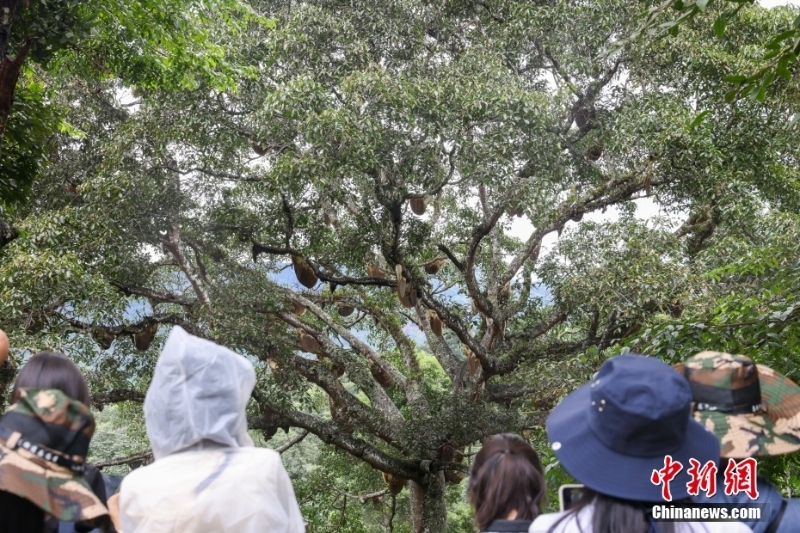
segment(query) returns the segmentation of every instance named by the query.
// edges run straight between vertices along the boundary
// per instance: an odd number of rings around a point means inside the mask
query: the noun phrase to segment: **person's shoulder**
[[[252,461],[256,461],[269,464],[277,463],[281,463],[281,455],[276,451],[270,448],[254,447],[242,447],[235,449],[237,454],[247,457],[248,460]]]
[[[244,468],[248,472],[260,475],[265,475],[271,480],[276,472],[283,468],[281,455],[273,449],[256,447],[243,447],[233,449],[236,458],[234,463],[240,469]]]
[[[752,533],[752,528],[741,522],[687,522],[677,528],[677,533]]]
[[[564,518],[569,512],[560,512],[548,513],[540,515],[534,520],[529,529],[529,533],[548,533],[554,524],[558,523],[557,533],[562,533],[571,532],[574,528],[577,532],[575,516]]]

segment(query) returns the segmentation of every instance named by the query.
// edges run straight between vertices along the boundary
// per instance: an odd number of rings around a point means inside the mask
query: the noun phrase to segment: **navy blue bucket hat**
[[[663,468],[666,454],[682,464],[683,468],[670,484],[673,501],[687,497],[689,459],[694,458],[704,465],[708,460],[718,462],[720,457],[719,440],[691,417],[692,394],[687,381],[670,367],[657,359],[635,355],[624,355],[607,360],[592,381],[572,393],[557,406],[547,420],[546,427],[551,447],[562,465],[573,477],[596,492],[621,499],[645,502],[663,502],[661,486],[651,483],[652,472]]]

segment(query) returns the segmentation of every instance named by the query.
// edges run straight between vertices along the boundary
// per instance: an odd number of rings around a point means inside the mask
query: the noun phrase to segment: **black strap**
[[[44,460],[69,469],[73,472],[79,474],[83,474],[85,469],[85,465],[74,461],[54,451],[31,442],[19,436],[12,449],[22,448]],[[16,432],[8,428],[0,428],[0,437],[6,445],[11,438]]]
[[[532,523],[530,520],[508,520],[498,519],[491,522],[487,527],[482,530],[482,533],[527,533]]]
[[[781,507],[778,513],[765,530],[764,533],[776,533],[777,531],[788,503],[786,499],[782,499]]]
[[[763,410],[759,380],[743,388],[734,390],[716,387],[689,380],[696,411],[716,411],[731,414],[750,414]]]

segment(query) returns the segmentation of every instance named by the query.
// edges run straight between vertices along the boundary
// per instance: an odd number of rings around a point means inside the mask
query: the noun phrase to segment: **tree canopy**
[[[739,351],[796,376],[796,236],[798,232],[797,77],[769,83],[762,100],[726,102],[727,74],[758,67],[761,58],[751,52],[798,14],[750,7],[731,20],[724,41],[699,17],[665,39],[633,42],[609,54],[608,48],[640,27],[647,8],[624,2],[444,1],[258,1],[203,12],[199,4],[175,0],[142,8],[119,4],[96,17],[85,47],[56,51],[47,68],[31,68],[30,87],[48,91],[37,110],[52,110],[47,164],[37,168],[28,203],[20,203],[8,217],[21,236],[0,250],[0,325],[10,333],[17,366],[33,349],[62,348],[87,370],[96,407],[114,403],[135,421],[163,338],[172,324],[230,347],[252,360],[260,377],[250,408],[250,426],[267,443],[281,428],[314,436],[296,445],[304,460],[291,463],[304,510],[314,530],[421,531],[468,530],[462,482],[473,448],[489,435],[516,430],[536,442],[553,482],[564,476],[544,445],[542,423],[559,398],[589,378],[605,357],[630,349],[678,361],[706,348]],[[148,21],[184,20],[196,33],[169,26],[144,32]],[[104,60],[99,76],[87,58]],[[658,216],[640,216],[648,205]]]

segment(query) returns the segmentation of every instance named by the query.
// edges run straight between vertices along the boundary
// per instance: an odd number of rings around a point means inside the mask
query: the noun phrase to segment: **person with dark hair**
[[[21,388],[56,389],[60,390],[69,397],[79,401],[89,408],[90,402],[90,394],[85,378],[75,363],[64,354],[44,351],[31,356],[19,372],[12,391],[11,403],[15,403],[19,400]]]
[[[23,388],[18,390],[18,399],[0,419],[0,533],[43,533],[45,526],[45,516],[49,515],[64,521],[91,520],[107,514],[107,509],[92,491],[83,475],[89,443],[95,427],[94,418],[86,405],[68,397],[60,390]]]
[[[519,436],[512,434],[499,434],[488,439],[476,456],[471,471],[467,492],[469,501],[475,509],[475,521],[481,532],[527,532],[532,521],[540,514],[546,491],[545,481],[539,457],[531,446]]]
[[[653,504],[666,503],[660,486],[651,481],[651,474],[664,468],[666,455],[686,466],[678,472],[670,484],[672,503],[688,501],[689,460],[694,459],[703,464],[719,458],[719,444],[716,438],[691,417],[691,392],[688,382],[667,365],[657,359],[633,355],[623,355],[606,360],[594,379],[565,398],[553,411],[547,421],[546,428],[551,448],[565,470],[585,486],[582,497],[575,506],[564,512],[540,515],[529,528],[531,533],[750,533],[750,528],[740,522],[664,522],[655,520],[652,511]]]
[[[694,419],[713,432],[721,444],[721,460],[718,470],[718,487],[724,487],[724,475],[729,461],[786,454],[800,450],[800,387],[785,376],[764,365],[756,364],[749,357],[718,352],[706,351],[693,356],[684,363],[674,365],[675,369],[687,379],[692,390]],[[769,505],[769,517],[765,521],[744,521],[756,533],[787,533],[800,531],[800,498],[784,498],[772,483],[759,475],[756,480],[758,498],[753,500],[745,493],[727,495],[720,489],[711,497],[702,493],[692,499],[698,503],[756,503]]]
[[[88,410],[90,406],[90,395],[87,383],[82,373],[75,363],[64,354],[53,352],[44,351],[31,356],[21,369],[14,384],[11,397],[11,404],[19,401],[22,390],[29,388],[38,389],[55,389],[61,391],[67,396],[85,405]],[[97,468],[87,463],[84,468],[84,477],[94,493],[102,503],[106,506],[106,492],[102,475]],[[98,526],[106,530],[112,529],[108,517],[103,517],[95,521],[89,522],[78,522],[69,528],[79,533],[88,532]],[[56,533],[60,528],[59,523],[55,518],[50,517],[46,520],[45,533]],[[65,529],[65,524],[61,524],[61,529]]]

